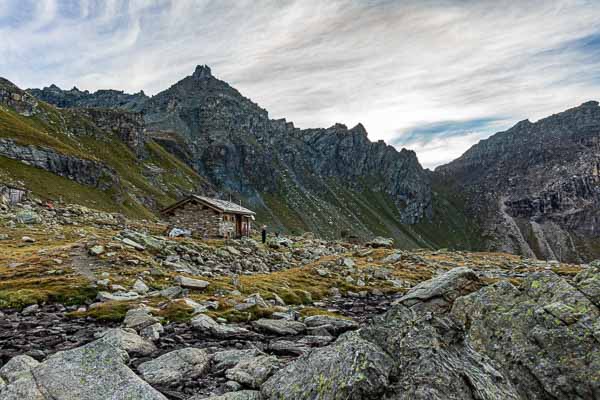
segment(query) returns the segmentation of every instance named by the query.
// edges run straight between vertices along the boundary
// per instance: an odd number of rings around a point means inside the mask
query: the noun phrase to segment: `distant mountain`
[[[40,89],[28,89],[27,92],[32,95],[41,100],[61,108],[89,107],[102,108],[117,108],[129,111],[140,111],[142,105],[150,98],[142,91],[136,94],[127,94],[122,91],[112,90],[99,90],[93,93],[87,91],[81,91],[75,87],[70,90],[63,90],[53,84],[51,86]]]
[[[481,225],[486,248],[547,259],[582,261],[600,257],[600,108],[597,101],[592,101],[533,123],[527,120],[520,122],[507,131],[498,133],[475,145],[456,160],[435,170],[436,180],[445,182],[456,192],[463,192],[466,199],[466,214],[476,217]]]
[[[406,150],[399,151],[381,141],[371,142],[364,127],[360,124],[350,129],[340,123],[325,129],[297,129],[290,121],[269,119],[268,112],[240,94],[236,89],[213,76],[208,66],[198,66],[193,73],[150,99],[142,93],[131,95],[116,90],[105,90],[92,93],[75,89],[64,91],[53,85],[43,89],[29,89],[28,93],[61,108],[61,112],[71,109],[81,113],[108,108],[120,113],[135,111],[143,115],[144,140],[159,144],[169,153],[189,166],[222,196],[232,196],[258,211],[259,220],[270,225],[271,229],[296,232],[311,231],[326,237],[338,237],[344,232],[365,238],[375,235],[393,236],[401,247],[433,247],[462,245],[471,247],[469,234],[464,234],[466,224],[453,200],[431,191],[430,174],[421,167],[414,152]],[[446,216],[434,211],[434,203],[444,203],[444,208],[455,210],[451,223],[445,220]]]

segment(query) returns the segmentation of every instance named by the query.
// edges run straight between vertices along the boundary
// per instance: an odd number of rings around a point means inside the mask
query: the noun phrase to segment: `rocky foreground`
[[[226,242],[167,237],[165,225],[136,221],[75,206],[49,207],[33,202],[0,211],[0,399],[79,399],[593,399],[600,398],[600,263],[572,265],[530,260],[504,254],[439,251],[397,251],[383,241],[362,245],[322,241],[308,234],[297,238],[272,238],[266,246],[251,239]]]

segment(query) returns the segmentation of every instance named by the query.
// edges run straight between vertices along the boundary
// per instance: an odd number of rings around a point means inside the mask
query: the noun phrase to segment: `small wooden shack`
[[[170,223],[172,226],[190,230],[194,236],[205,237],[236,238],[250,235],[252,228],[252,222],[255,218],[254,212],[235,203],[228,201],[196,195],[190,195],[161,211],[163,219]]]

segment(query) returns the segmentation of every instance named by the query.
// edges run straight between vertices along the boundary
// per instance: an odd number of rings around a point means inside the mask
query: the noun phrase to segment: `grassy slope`
[[[440,248],[477,249],[481,248],[478,230],[475,223],[464,216],[464,202],[460,194],[452,192],[443,182],[434,182],[433,191],[433,199],[434,211],[432,220],[413,225],[400,224],[398,210],[392,199],[387,194],[367,189],[357,191],[335,181],[329,181],[328,190],[318,194],[324,201],[320,202],[297,190],[283,190],[278,193],[266,193],[262,196],[269,210],[259,209],[258,217],[261,222],[265,222],[274,230],[284,229],[294,234],[311,231],[328,238],[339,238],[343,229],[364,239],[377,235],[394,238],[397,248]]]
[[[432,182],[433,204],[433,216],[431,221],[423,221],[412,228],[423,237],[427,239],[433,247],[441,248],[458,249],[479,250],[483,249],[483,241],[477,223],[466,216],[464,211],[465,201],[461,194],[454,191],[444,182],[434,178]]]
[[[205,180],[155,143],[150,141],[147,145],[149,158],[143,161],[138,160],[128,147],[111,133],[99,132],[95,135],[74,137],[65,133],[70,126],[85,126],[91,130],[95,129],[88,120],[78,116],[70,110],[58,110],[40,101],[40,108],[44,111],[40,116],[24,117],[9,109],[0,107],[0,137],[13,139],[20,144],[49,147],[61,153],[81,158],[97,160],[105,163],[118,173],[122,187],[104,191],[82,185],[40,169],[27,166],[19,162],[0,157],[0,179],[16,183],[21,182],[41,198],[77,203],[104,210],[125,212],[128,216],[148,218],[153,216],[152,211],[135,199],[149,198],[154,200],[159,208],[176,200],[178,193],[192,191]],[[162,185],[157,185],[144,176],[144,169],[149,163],[163,170],[156,178]]]

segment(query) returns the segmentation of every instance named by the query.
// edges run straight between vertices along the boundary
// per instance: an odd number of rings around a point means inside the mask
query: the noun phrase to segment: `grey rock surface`
[[[100,337],[99,342],[105,342],[117,348],[125,351],[129,354],[135,355],[148,356],[156,351],[156,346],[151,342],[141,337],[133,329],[120,329],[110,329],[97,335]]]
[[[409,291],[404,299],[372,324],[358,331],[343,334],[333,345],[325,347],[301,357],[277,373],[264,384],[261,390],[266,399],[307,399],[311,398],[330,399],[482,399],[518,399],[516,391],[509,380],[500,373],[491,360],[477,353],[464,342],[459,326],[446,316],[454,300],[480,287],[477,276],[465,267],[451,271]]]
[[[340,318],[324,315],[316,315],[314,316],[308,317],[303,320],[307,327],[312,328],[320,327],[326,330],[333,335],[338,335],[347,331],[351,330],[358,329],[359,325],[354,321],[347,319]]]
[[[183,276],[178,276],[175,278],[175,282],[180,286],[185,288],[194,289],[204,289],[209,286],[209,282],[204,280],[196,279]]]
[[[456,300],[451,313],[465,326],[467,341],[475,350],[495,360],[502,370],[515,384],[521,398],[594,399],[600,392],[600,311],[597,305],[582,291],[551,272],[535,273],[527,279],[520,289],[505,281],[486,287],[475,293]],[[600,284],[600,273],[594,276],[574,281]],[[583,271],[580,278],[588,277],[588,271]]]
[[[280,365],[276,357],[265,355],[247,359],[243,359],[234,367],[226,371],[225,375],[229,379],[238,382],[244,386],[256,389],[260,388],[260,386]]]
[[[0,378],[8,383],[12,383],[21,378],[27,378],[31,377],[31,370],[39,365],[39,362],[29,356],[25,355],[20,355],[15,357],[14,357],[5,364],[0,370]]]
[[[306,325],[302,322],[286,320],[279,320],[263,318],[252,322],[252,326],[256,329],[260,331],[271,333],[279,335],[298,335],[306,330]]]
[[[193,348],[184,348],[163,355],[153,360],[142,363],[138,366],[138,370],[142,378],[151,384],[175,386],[179,384],[181,380],[198,378],[207,370],[210,362],[210,358],[205,350]]]
[[[109,399],[122,400],[129,399],[152,400],[167,400],[164,396],[141,379],[125,365],[128,360],[127,353],[104,340],[99,340],[76,349],[57,353],[47,359],[42,363],[32,369],[30,377],[23,377],[11,383],[1,392],[2,400],[88,400]]]
[[[123,324],[126,328],[134,329],[139,331],[140,330],[155,324],[159,322],[159,319],[151,315],[150,310],[144,307],[133,309],[127,311],[124,319]]]
[[[191,323],[194,329],[202,333],[219,338],[246,338],[253,335],[254,333],[244,328],[236,326],[217,323],[215,320],[208,316],[203,314],[200,314],[192,319]]]
[[[240,391],[230,392],[222,395],[216,396],[205,397],[195,396],[188,400],[261,400],[261,396],[259,391],[249,390],[242,390]]]
[[[212,368],[217,371],[221,371],[232,368],[240,362],[240,361],[254,358],[263,353],[256,349],[247,349],[245,350],[228,350],[219,352],[212,354],[211,361],[212,359]]]
[[[14,140],[5,138],[0,138],[0,155],[9,158],[25,162],[29,165],[37,167],[85,185],[106,189],[119,185],[119,179],[115,171],[100,162],[80,158],[60,153],[48,147],[43,147],[17,144]]]

